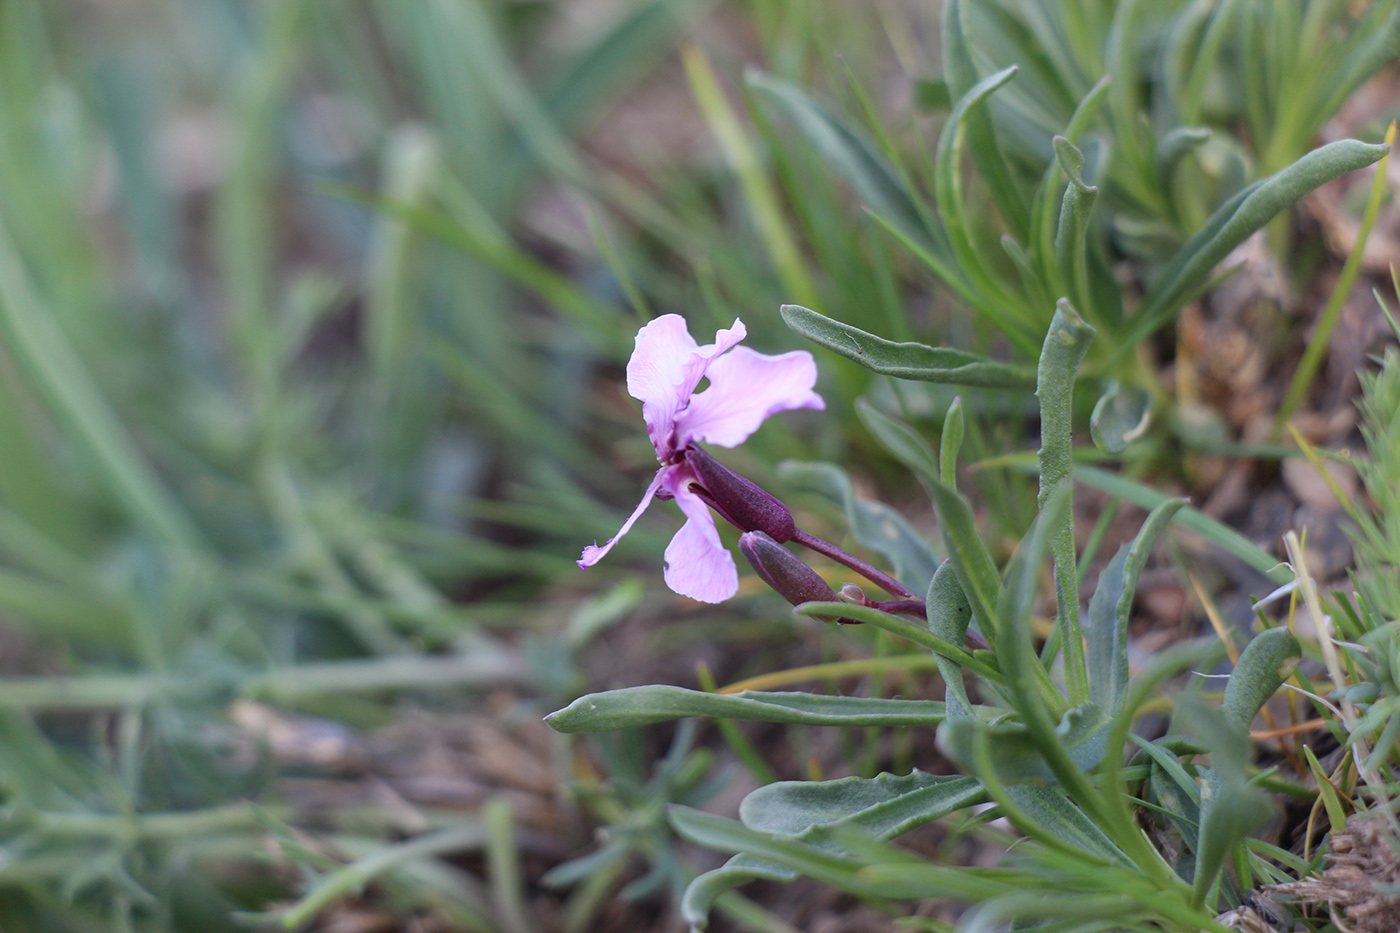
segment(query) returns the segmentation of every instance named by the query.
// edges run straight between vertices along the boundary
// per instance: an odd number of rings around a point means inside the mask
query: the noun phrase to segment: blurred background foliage
[[[825,102],[878,154],[919,180],[949,103],[940,73],[937,9],[921,3],[772,0],[576,0],[0,0],[0,747],[0,927],[30,930],[212,930],[330,918],[375,881],[365,912],[429,929],[621,929],[612,898],[640,857],[651,867],[628,897],[681,888],[694,872],[661,825],[660,804],[715,794],[687,732],[654,769],[634,737],[587,753],[534,731],[539,715],[620,672],[658,644],[752,674],[729,654],[793,641],[797,625],[766,596],[701,610],[660,594],[658,564],[671,518],[649,518],[583,586],[572,563],[581,546],[618,527],[652,462],[620,375],[637,324],[662,311],[686,312],[697,335],[742,316],[759,351],[797,347],[777,309],[794,300],[890,338],[996,346],[861,208],[846,179],[740,76],[748,64]],[[854,422],[851,401],[871,386],[866,371],[828,354],[821,359],[828,412],[771,423],[729,462],[764,483],[780,458],[868,454],[871,477],[893,473]],[[1270,100],[1243,114],[1214,96],[1197,120],[1249,128],[1269,143],[1253,179],[1297,158],[1329,109],[1297,126],[1273,127]],[[601,674],[579,657],[604,629],[640,619],[691,622],[646,634]],[[982,490],[1017,536],[1034,512],[1034,488],[1018,474],[990,470]],[[597,860],[555,875],[573,891],[537,902],[539,870],[586,851],[594,822],[623,826]],[[972,458],[1018,447],[1022,426],[990,405],[968,427]],[[1147,232],[1180,239],[1230,192],[1223,174],[1169,220]],[[1055,93],[1031,102],[1054,133],[1085,89],[1018,80]],[[720,906],[746,928],[784,928],[756,905],[733,897]],[[983,27],[1027,38],[1010,5],[989,7]],[[1234,153],[1181,171],[1239,170]],[[950,395],[904,400],[931,417]],[[815,503],[812,521],[842,527],[840,512]],[[893,650],[877,635],[844,633],[877,653]]]

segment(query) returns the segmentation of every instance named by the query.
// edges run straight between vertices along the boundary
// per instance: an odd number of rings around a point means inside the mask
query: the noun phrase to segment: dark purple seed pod
[[[761,531],[776,542],[783,543],[792,540],[796,530],[790,510],[779,500],[752,482],[725,467],[699,447],[691,446],[686,449],[685,457],[704,489],[713,500],[718,510],[737,527],[746,532]]]
[[[836,601],[836,595],[829,585],[814,571],[789,550],[762,531],[749,531],[739,537],[739,548],[761,578],[773,589],[794,605],[816,601],[827,602]]]

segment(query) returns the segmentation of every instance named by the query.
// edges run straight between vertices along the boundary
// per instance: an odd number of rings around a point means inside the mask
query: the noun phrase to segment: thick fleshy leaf
[[[699,496],[689,490],[688,479],[693,476],[688,468],[677,467],[667,473],[667,484],[675,498],[676,503],[687,516],[687,521],[672,539],[665,551],[665,583],[676,593],[707,603],[718,603],[730,598],[737,592],[738,584],[737,568],[732,555],[722,542],[709,507]]]
[[[1227,721],[1234,727],[1247,729],[1262,706],[1292,674],[1301,656],[1301,647],[1297,638],[1284,626],[1262,632],[1252,640],[1241,655],[1227,683],[1222,708]]]
[[[986,359],[965,351],[910,342],[898,343],[876,336],[798,305],[783,305],[782,314],[789,327],[816,343],[881,374],[905,379],[979,387],[1029,389],[1035,385],[1034,373],[1030,368]]]
[[[1196,127],[1178,126],[1164,135],[1156,144],[1154,160],[1159,181],[1164,187],[1169,185],[1173,170],[1182,158],[1210,138],[1211,132],[1208,127]]]
[[[1007,795],[1023,815],[1054,837],[1073,844],[1090,853],[1125,864],[1131,864],[1119,848],[1098,825],[1078,807],[1058,787],[1028,783],[1006,787]]]
[[[1099,191],[1081,178],[1085,162],[1082,152],[1064,137],[1056,136],[1053,141],[1057,163],[1069,181],[1063,196],[1055,240],[1055,255],[1063,279],[1067,284],[1075,302],[1088,313],[1092,312],[1092,294],[1089,281],[1089,246],[1087,240],[1090,228],[1090,218]]]
[[[926,618],[929,631],[952,644],[963,644],[972,616],[972,609],[958,581],[951,560],[946,560],[934,573],[927,591],[926,604]],[[971,706],[964,683],[961,669],[949,658],[939,655],[937,663],[945,684],[945,696],[949,717],[969,716]]]
[[[1016,184],[1013,172],[999,145],[996,126],[992,116],[985,108],[973,107],[964,116],[969,149],[974,163],[985,180],[1000,214],[1017,236],[1026,236],[1029,223],[1025,194]],[[942,37],[943,53],[950,90],[955,89],[960,97],[970,92],[978,77],[962,16],[962,0],[949,0],[944,6]]]
[[[1035,738],[1025,724],[1008,721],[987,723],[985,711],[980,718],[950,717],[938,728],[937,741],[939,749],[968,772],[1009,787],[1029,782],[1055,782],[1056,773],[1047,762]],[[1106,747],[1109,721],[1097,705],[1091,703],[1068,710],[1057,724],[1052,723],[1051,732],[1063,759],[1081,771],[1092,770],[1102,758]],[[984,733],[993,774],[983,775],[977,769],[976,751],[979,731]]]
[[[982,799],[981,787],[974,778],[931,774],[915,771],[901,777],[886,773],[873,778],[851,777],[822,782],[800,781],[775,782],[751,792],[740,805],[740,819],[745,825],[763,832],[799,837],[816,827],[853,826],[881,838],[896,836]]]
[[[778,356],[760,354],[745,347],[738,347],[710,363],[705,373],[711,383],[707,389],[690,397],[689,404],[676,417],[677,445],[682,446],[692,440],[700,440],[726,447],[733,447],[743,442],[770,416],[779,412],[797,409],[824,410],[824,401],[813,390],[817,375],[815,360],[806,351],[795,351]]]
[[[936,726],[945,718],[945,705],[937,701],[818,695],[801,692],[770,692],[746,691],[736,694],[715,694],[665,685],[652,685],[601,692],[585,696],[545,718],[547,723],[558,732],[571,733],[611,731],[692,717],[709,717],[792,724],[850,726]]]
[[[1041,523],[1050,520],[1049,503],[1056,494],[1072,495],[1073,429],[1073,391],[1078,369],[1096,333],[1094,328],[1083,321],[1066,299],[1059,300],[1040,354],[1036,392],[1041,410],[1040,483],[1038,502]],[[1088,697],[1080,625],[1073,508],[1059,509],[1056,524],[1046,530],[1056,576],[1057,626],[1064,649],[1066,673],[1071,698],[1078,701]]]

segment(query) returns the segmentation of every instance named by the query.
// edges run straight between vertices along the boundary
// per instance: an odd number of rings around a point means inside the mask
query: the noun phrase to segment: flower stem
[[[800,529],[796,529],[792,541],[826,556],[840,563],[865,577],[901,600],[917,600],[916,594],[885,573],[834,545]]]

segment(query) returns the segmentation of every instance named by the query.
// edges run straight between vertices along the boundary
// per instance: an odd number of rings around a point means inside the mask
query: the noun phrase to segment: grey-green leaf
[[[916,770],[902,777],[884,773],[874,778],[849,777],[825,782],[789,781],[768,784],[750,793],[740,805],[740,819],[751,828],[768,833],[800,837],[815,827],[852,826],[883,839],[898,835],[983,799],[981,785],[971,777],[927,774]]]
[[[1301,647],[1296,637],[1284,626],[1264,631],[1251,641],[1242,654],[1228,680],[1223,701],[1223,712],[1228,722],[1237,728],[1247,729],[1261,707],[1293,672],[1301,655]]]
[[[1036,784],[1019,784],[1006,787],[1006,794],[1023,814],[1058,838],[1071,843],[1093,854],[1123,863],[1128,863],[1128,859],[1099,826],[1078,807],[1058,787]]]
[[[866,697],[816,695],[802,692],[774,692],[746,691],[733,695],[708,693],[666,685],[649,685],[588,694],[545,718],[554,730],[565,733],[611,731],[698,716],[793,724],[857,726],[935,726],[945,718],[945,705],[939,701],[906,700]]]
[[[1188,723],[1211,754],[1211,767],[1201,786],[1201,819],[1193,884],[1193,899],[1196,906],[1203,904],[1217,884],[1222,867],[1236,846],[1273,812],[1273,806],[1263,794],[1248,782],[1249,744],[1246,728],[1191,695],[1177,700],[1178,717]]]
[[[781,312],[788,326],[801,335],[877,373],[905,379],[988,388],[1028,389],[1035,385],[1035,375],[1030,368],[986,359],[965,351],[910,342],[902,343],[886,340],[798,305],[783,305]]]
[[[1132,544],[1123,546],[1100,575],[1095,592],[1090,602],[1085,630],[1091,699],[1112,715],[1119,710],[1128,686],[1127,628],[1139,578],[1154,545],[1178,511],[1187,504],[1185,499],[1169,499],[1155,507]]]
[[[894,837],[986,799],[980,783],[970,777],[935,775],[917,771],[901,777],[885,773],[873,778],[850,777],[826,782],[789,781],[770,784],[751,792],[740,805],[740,819],[751,830],[805,842],[822,851],[838,855],[845,854],[835,835],[841,830],[855,830],[879,840]],[[753,880],[791,880],[799,872],[778,863],[741,852],[721,867],[694,879],[681,901],[684,918],[695,927],[702,927],[715,899],[732,887]]]
[[[972,614],[972,608],[958,581],[952,563],[950,559],[943,563],[933,575],[926,598],[926,615],[928,627],[932,633],[955,645],[963,645]],[[937,663],[945,683],[945,701],[947,705],[947,715],[951,718],[971,715],[971,704],[965,689],[961,670],[953,660],[939,655]]]
[[[1064,137],[1056,136],[1053,140],[1057,163],[1069,181],[1063,196],[1055,240],[1056,261],[1065,282],[1069,284],[1074,301],[1089,312],[1091,295],[1088,278],[1088,252],[1087,239],[1091,214],[1097,199],[1098,189],[1084,182],[1082,175],[1085,160],[1083,154]]]

